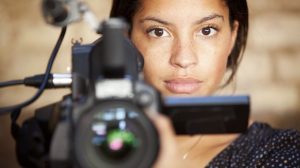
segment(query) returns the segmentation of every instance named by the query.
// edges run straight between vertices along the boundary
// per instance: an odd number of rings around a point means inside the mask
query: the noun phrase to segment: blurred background
[[[235,94],[249,94],[252,100],[251,109],[251,115],[256,120],[266,122],[277,128],[295,128],[300,130],[300,29],[300,1],[288,0],[284,1],[280,0],[270,0],[266,1],[256,0],[249,0],[250,18],[250,31],[248,44],[235,84]],[[7,0],[0,0],[0,81],[5,81],[15,79],[21,79],[25,77],[44,72],[49,56],[60,33],[60,29],[46,24],[41,13],[41,0],[33,0],[27,1],[17,0],[13,1]],[[83,21],[69,26],[64,42],[56,60],[52,72],[68,72],[70,67],[72,39],[76,40],[83,39],[83,43],[90,43],[99,37]],[[0,116],[0,167],[18,168],[19,167],[15,157],[14,147],[15,143],[10,134],[10,124],[9,115],[4,116]],[[5,106],[19,103],[29,98],[35,93],[35,89],[18,86],[19,87],[6,88],[0,90],[0,106]],[[25,108],[20,119],[20,124],[25,119],[31,116],[36,108],[55,102],[60,100],[62,96],[70,92],[67,88],[62,90],[47,90],[40,99],[30,106]],[[111,5],[111,0],[85,0],[97,15],[100,21],[108,16]]]

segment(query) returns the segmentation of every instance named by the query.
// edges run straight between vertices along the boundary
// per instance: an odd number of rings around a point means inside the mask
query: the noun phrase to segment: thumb
[[[152,116],[151,118],[158,131],[159,135],[160,143],[160,150],[158,158],[154,166],[155,168],[174,167],[172,164],[172,160],[178,158],[178,151],[176,143],[176,136],[174,131],[170,120],[166,117],[162,115],[158,114],[159,115]]]
[[[175,132],[174,132],[172,124],[169,118],[160,114],[158,114],[156,115],[151,117],[151,119],[156,127],[158,131],[161,138],[159,139],[165,139],[170,140],[174,139],[175,141]]]

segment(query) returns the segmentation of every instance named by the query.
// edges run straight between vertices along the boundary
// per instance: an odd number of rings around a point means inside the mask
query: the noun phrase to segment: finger
[[[176,138],[172,125],[171,121],[166,117],[162,115],[158,114],[157,116],[151,117],[153,122],[157,129],[159,133],[160,143],[161,143],[159,156],[156,162],[153,166],[153,168],[160,168],[171,167],[176,168],[181,164],[176,164],[179,159],[176,142]]]
[[[156,127],[159,134],[159,136],[161,147],[160,156],[171,156],[175,154],[177,149],[176,148],[176,137],[170,120],[166,117],[161,115],[158,115],[153,118],[152,119]]]
[[[161,139],[170,139],[170,140],[175,138],[175,133],[173,129],[172,123],[171,123],[170,119],[162,115],[158,114],[159,115],[152,116],[151,118],[159,133],[161,137]]]

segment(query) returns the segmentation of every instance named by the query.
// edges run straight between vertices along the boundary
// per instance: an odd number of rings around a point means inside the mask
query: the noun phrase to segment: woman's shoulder
[[[237,141],[252,141],[256,146],[261,147],[266,147],[266,148],[275,150],[284,148],[285,147],[300,150],[300,133],[298,130],[294,129],[279,129],[273,128],[269,125],[265,123],[260,123],[257,122],[253,123],[245,134],[241,135]]]
[[[296,167],[300,165],[300,133],[295,129],[275,129],[264,123],[254,123],[249,129],[247,133],[241,136],[237,143],[244,141],[246,141],[253,146],[248,152],[247,158],[250,160],[246,161],[251,165],[260,167],[263,166],[271,167],[273,166],[278,167],[282,167],[286,166],[291,167]],[[236,144],[238,146],[240,145]]]
[[[243,134],[224,150],[211,162],[209,168],[212,165],[223,163],[225,167],[264,167],[262,166],[270,167],[274,166],[275,167],[296,167],[300,165],[300,132],[295,129],[275,129],[265,123],[261,123],[255,122],[249,128],[247,132]]]
[[[273,144],[282,143],[288,145],[296,143],[296,144],[300,145],[300,133],[298,130],[294,129],[280,129],[272,128],[269,124],[257,122],[254,122],[249,128],[247,132],[246,133],[241,135],[240,138],[242,140],[248,139],[252,140],[256,140],[257,143],[269,143]],[[290,142],[291,143],[286,143],[286,142]]]

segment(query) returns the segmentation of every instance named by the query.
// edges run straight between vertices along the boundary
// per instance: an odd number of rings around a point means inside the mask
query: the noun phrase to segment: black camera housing
[[[73,53],[72,88],[72,100],[68,102],[72,105],[67,105],[64,110],[69,115],[70,121],[66,123],[60,122],[52,140],[50,154],[51,166],[54,167],[60,166],[61,161],[74,160],[72,167],[104,167],[108,168],[119,167],[150,167],[156,159],[159,148],[159,143],[157,131],[148,117],[149,113],[159,111],[159,96],[155,89],[154,89],[139,79],[139,70],[142,60],[140,54],[125,36],[126,26],[121,20],[112,19],[103,23],[103,37],[92,45],[85,45],[75,44],[72,49]],[[72,151],[61,158],[57,157],[57,153],[61,150],[61,136],[54,136],[61,131],[65,132],[62,134],[70,134],[70,137],[65,137],[66,145],[72,149],[63,151]],[[117,136],[113,141],[109,138],[113,136]]]

